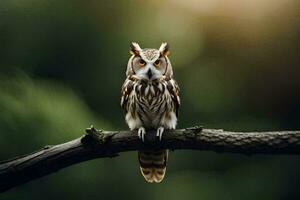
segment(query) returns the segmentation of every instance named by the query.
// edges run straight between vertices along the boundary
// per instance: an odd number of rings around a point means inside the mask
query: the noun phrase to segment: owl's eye
[[[159,67],[161,62],[159,61],[161,60],[156,60],[154,63],[155,66],[158,67]]]
[[[146,65],[146,62],[144,60],[140,59],[138,64],[142,67]]]

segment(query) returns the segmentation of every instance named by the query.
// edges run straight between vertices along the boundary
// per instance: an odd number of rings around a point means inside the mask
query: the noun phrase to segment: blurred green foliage
[[[258,0],[249,1],[195,0],[140,1],[134,0],[119,1],[39,0],[0,0],[0,160],[33,151],[47,144],[57,144],[81,136],[86,128],[92,124],[101,129],[127,129],[119,103],[121,86],[124,79],[130,41],[138,41],[142,47],[159,47],[161,42],[166,41],[171,45],[171,59],[177,79],[181,87],[182,106],[180,110],[179,127],[202,125],[206,127],[245,131],[250,130],[289,130],[300,129],[300,61],[299,57],[300,45],[300,11],[299,2],[295,0],[280,1]],[[273,199],[299,199],[300,160],[298,156],[250,156],[191,151],[176,151],[171,153],[166,179],[160,184],[146,184],[140,174],[135,152],[125,153],[115,159],[100,159],[79,164],[13,189],[0,195],[0,199],[167,199]]]

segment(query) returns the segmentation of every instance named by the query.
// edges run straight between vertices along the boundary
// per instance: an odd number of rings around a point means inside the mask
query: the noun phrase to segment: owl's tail
[[[147,182],[154,183],[152,182],[159,183],[160,183],[163,179],[165,175],[168,156],[168,150],[154,150],[150,151],[139,151],[138,153],[138,157],[140,165],[140,169],[142,174]]]

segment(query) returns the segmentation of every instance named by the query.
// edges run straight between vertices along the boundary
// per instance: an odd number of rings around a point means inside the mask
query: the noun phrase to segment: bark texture
[[[86,130],[86,135],[66,143],[52,146],[46,146],[42,149],[32,153],[8,160],[0,162],[0,193],[21,184],[56,171],[65,167],[88,160],[104,157],[115,157],[121,152],[161,148],[174,150],[181,149],[204,150],[209,151],[247,154],[300,154],[300,131],[284,131],[262,132],[234,132],[212,129],[203,129],[200,127],[195,127],[183,129],[165,130],[162,141],[158,141],[155,135],[155,131],[150,131],[146,134],[145,143],[142,143],[138,137],[136,132],[126,131],[105,131],[97,130],[92,127]]]

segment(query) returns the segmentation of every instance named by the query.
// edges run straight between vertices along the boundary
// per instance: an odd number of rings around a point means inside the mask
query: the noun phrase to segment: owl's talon
[[[140,127],[138,130],[138,136],[144,143],[144,137],[146,133],[146,131],[144,127]]]
[[[159,137],[159,141],[163,140],[162,139],[162,135],[164,131],[164,127],[160,127],[157,129],[156,136]]]

